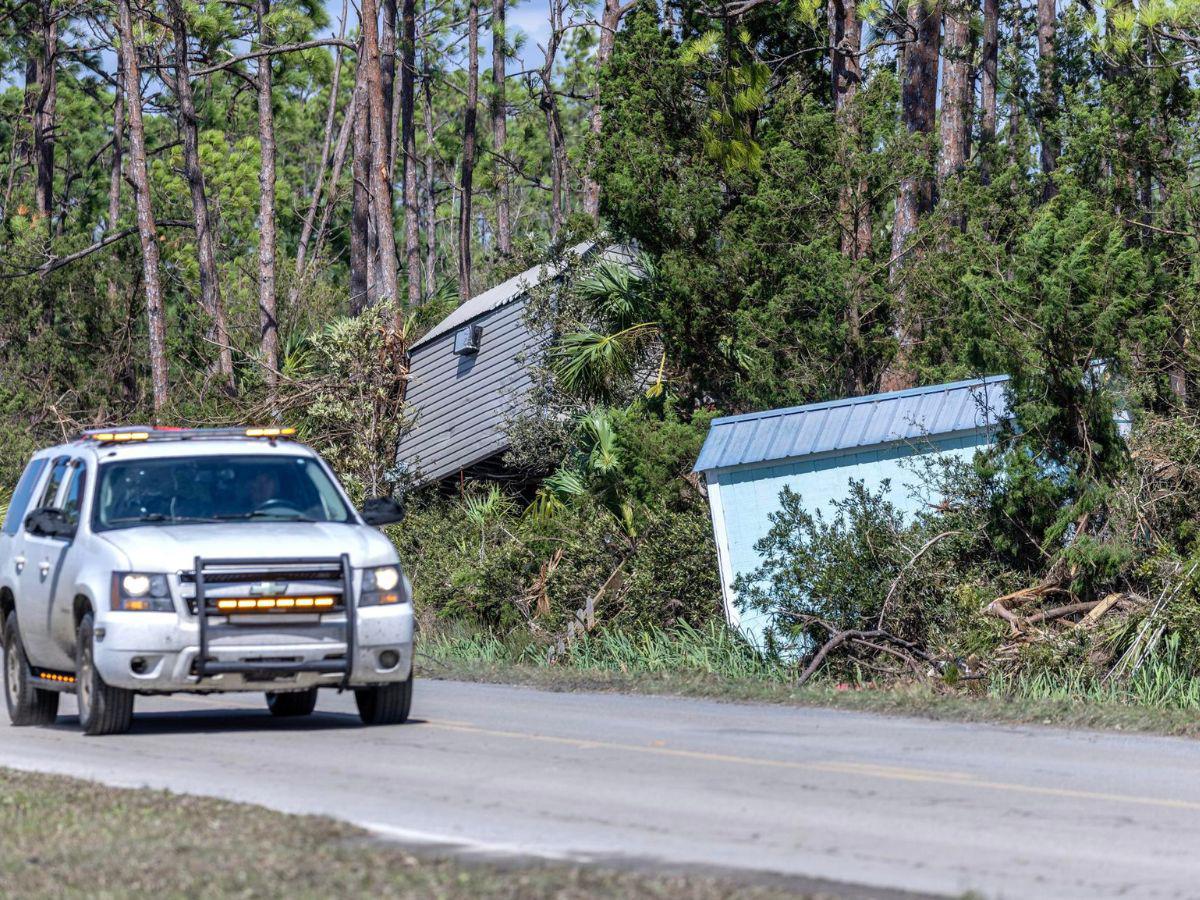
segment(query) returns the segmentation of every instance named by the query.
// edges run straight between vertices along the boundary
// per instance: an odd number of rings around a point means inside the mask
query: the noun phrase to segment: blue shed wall
[[[919,442],[872,447],[773,462],[768,464],[714,470],[706,473],[713,508],[714,528],[722,569],[722,580],[730,620],[750,638],[761,643],[769,619],[760,613],[742,609],[731,587],[738,576],[753,572],[763,561],[754,546],[771,529],[770,515],[780,509],[780,494],[786,486],[800,495],[810,513],[820,511],[828,518],[833,512],[833,502],[847,497],[850,480],[861,480],[869,491],[877,491],[890,479],[889,501],[908,518],[926,502],[939,502],[923,482],[921,461],[935,454],[968,460],[992,438],[988,429],[960,434],[923,439]]]

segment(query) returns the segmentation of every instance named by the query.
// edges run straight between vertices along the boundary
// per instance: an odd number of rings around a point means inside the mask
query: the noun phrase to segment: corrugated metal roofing
[[[999,426],[1010,417],[1003,388],[1008,376],[992,376],[971,380],[714,419],[694,470],[699,472],[930,437]]]
[[[518,275],[477,295],[461,305],[452,313],[411,345],[410,351],[422,346],[470,321],[523,295],[532,288],[558,275],[565,266],[565,256],[581,257],[590,253],[596,245],[592,240],[578,244],[565,252],[563,261],[537,265]]]

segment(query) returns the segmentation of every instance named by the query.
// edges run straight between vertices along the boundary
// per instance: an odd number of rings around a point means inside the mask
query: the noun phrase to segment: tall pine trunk
[[[999,33],[999,0],[983,0],[983,28],[980,58],[980,98],[981,110],[979,152],[981,156],[981,176],[985,184],[990,181],[991,162],[990,157],[996,140],[998,118],[997,91]]]
[[[397,124],[395,114],[397,97],[395,87],[396,73],[397,39],[396,29],[398,13],[396,0],[381,0],[380,61],[380,82],[385,124],[384,131],[387,147],[387,182],[390,189],[395,177],[395,168],[400,158],[400,149],[397,145]]]
[[[35,211],[48,236],[53,235],[54,167],[56,136],[58,30],[57,21],[50,0],[39,0],[39,32],[36,53],[30,57],[26,70],[26,102],[33,104],[30,111],[35,179]]]
[[[169,0],[168,9],[175,48],[175,72],[174,87],[179,108],[179,129],[182,140],[184,177],[189,186],[196,240],[201,307],[208,319],[207,338],[217,351],[214,369],[226,389],[233,390],[233,366],[224,307],[222,302],[216,254],[214,229],[198,147],[198,122],[190,79],[187,24],[181,0]]]
[[[940,150],[937,175],[939,186],[963,170],[968,155],[971,130],[971,108],[973,93],[970,76],[971,54],[970,22],[973,11],[969,0],[945,0],[943,11],[943,60],[940,132]]]
[[[368,183],[370,164],[369,112],[367,97],[367,61],[363,42],[360,39],[357,58],[355,84],[353,95],[352,192],[351,222],[349,235],[350,275],[350,310],[355,316],[373,304],[374,298],[371,293],[370,228],[371,215]]]
[[[432,93],[432,69],[429,47],[423,50],[423,73],[422,80],[423,116],[426,144],[423,166],[424,180],[423,200],[425,207],[424,217],[426,225],[425,242],[425,294],[432,298],[437,286],[437,247],[435,145]]]
[[[914,386],[916,379],[913,369],[915,350],[920,332],[920,323],[910,303],[909,274],[920,253],[915,241],[921,218],[932,208],[933,182],[925,170],[929,147],[929,137],[934,129],[938,72],[940,25],[940,11],[937,5],[927,6],[923,0],[910,0],[906,14],[907,28],[910,40],[903,56],[901,86],[903,123],[907,132],[917,140],[921,158],[915,167],[901,176],[895,207],[891,265],[889,275],[892,291],[892,333],[897,345],[896,355],[881,377],[881,390],[896,390]]]
[[[1052,178],[1059,153],[1059,142],[1057,134],[1057,111],[1056,0],[1037,0],[1038,80],[1038,89],[1036,106],[1041,168],[1044,176],[1043,199],[1048,199],[1056,193]]]
[[[324,191],[326,173],[331,165],[337,170],[331,175],[331,198],[326,208],[332,205],[341,166],[336,159],[331,161],[330,157],[340,84],[343,52],[339,45],[336,53],[332,80],[324,125],[322,144],[315,183],[298,239],[294,275],[288,296],[288,307],[292,308],[298,300],[305,281],[310,246],[314,233],[316,217]],[[343,136],[347,134],[347,124],[352,122],[351,107],[345,113],[343,126],[339,132],[338,146],[344,153]],[[339,38],[344,38],[348,8],[347,0],[343,0]]]
[[[620,0],[604,0],[597,48],[595,56],[597,75],[596,95],[593,99],[589,124],[593,142],[599,142],[603,126],[603,113],[599,93],[599,79],[612,54],[615,43],[615,35],[624,11]],[[584,193],[584,211],[595,221],[599,221],[600,188],[589,172],[585,178]]]
[[[416,31],[415,0],[403,0],[402,14],[401,93],[401,133],[405,219],[405,251],[408,297],[409,305],[415,307],[422,303],[421,280],[419,207],[415,134],[415,55]]]
[[[256,82],[259,141],[261,150],[259,222],[258,273],[260,326],[260,353],[268,386],[273,389],[278,382],[279,358],[279,341],[276,302],[276,253],[277,243],[275,205],[276,197],[276,150],[272,101],[271,56],[262,56],[258,61]],[[272,44],[268,23],[270,0],[256,0],[256,13],[260,47],[267,48]]]
[[[156,418],[168,402],[168,369],[166,357],[166,332],[160,273],[160,263],[156,224],[151,203],[137,51],[134,41],[130,0],[118,0],[118,26],[122,47],[121,58],[123,65],[128,114],[130,153],[129,176],[134,188],[137,224],[143,263],[143,279],[146,302],[153,402]]]
[[[464,117],[458,226],[458,275],[460,302],[464,302],[472,296],[471,276],[472,258],[473,177],[475,164],[478,94],[478,0],[469,0],[468,13],[468,78]]]
[[[839,137],[838,147],[839,167],[846,175],[839,188],[838,209],[841,253],[854,263],[869,257],[872,240],[872,226],[869,193],[866,177],[855,173],[857,159],[864,149],[861,145],[861,120],[854,103],[862,81],[861,50],[861,29],[856,0],[828,0],[827,11],[830,45],[831,88]],[[861,393],[866,387],[867,375],[861,339],[861,321],[865,287],[865,277],[859,266],[852,266],[846,287],[847,295],[845,317],[847,332],[847,350],[852,361],[853,383],[847,386],[853,391]]]
[[[369,111],[370,161],[368,176],[368,186],[374,214],[376,239],[378,243],[378,301],[398,301],[398,277],[391,189],[388,165],[389,157],[389,145],[381,79],[381,59],[378,38],[378,11],[374,0],[363,0],[362,7],[363,40],[367,73],[367,98]]]
[[[506,73],[507,43],[505,28],[507,0],[492,0],[492,74],[493,86],[490,111],[491,115],[494,179],[496,188],[497,250],[503,256],[510,256],[512,252],[512,241],[508,170],[506,155],[507,133],[507,106]],[[600,41],[603,46],[603,34]]]

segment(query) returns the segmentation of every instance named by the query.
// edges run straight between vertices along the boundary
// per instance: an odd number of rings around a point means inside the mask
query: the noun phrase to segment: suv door
[[[36,458],[29,462],[19,480],[10,500],[0,531],[0,587],[7,588],[15,596],[20,574],[24,568],[26,560],[23,554],[23,523],[48,462],[46,458]]]
[[[76,641],[74,610],[75,591],[72,586],[79,584],[79,570],[83,560],[73,538],[62,551],[55,576],[54,588],[49,599],[48,622],[49,637],[53,651],[60,661],[70,662],[71,666],[60,666],[64,668],[73,668]],[[89,484],[88,466],[83,458],[73,458],[69,464],[68,479],[61,493],[59,504],[69,524],[77,531],[82,517],[88,515],[85,506]]]
[[[36,665],[48,668],[71,668],[71,661],[55,648],[50,638],[51,602],[61,562],[70,542],[62,538],[32,533],[22,521],[17,556],[23,562],[15,590],[15,603],[22,640],[28,659]],[[71,459],[65,455],[53,460],[49,476],[37,500],[29,506],[26,514],[42,507],[58,508],[59,497],[68,475]]]

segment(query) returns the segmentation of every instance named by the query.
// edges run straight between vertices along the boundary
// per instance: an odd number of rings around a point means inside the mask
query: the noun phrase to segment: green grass
[[[985,680],[948,685],[940,680],[856,686],[817,680],[803,687],[795,687],[796,669],[782,662],[763,659],[722,625],[715,624],[703,629],[651,630],[636,634],[600,631],[574,643],[566,654],[551,662],[544,647],[520,637],[505,638],[455,627],[420,638],[418,664],[423,677],[522,684],[549,690],[586,690],[677,695],[732,701],[778,703],[926,717],[949,720],[1029,723],[1190,736],[1200,735],[1200,678],[1186,670],[1169,651],[1147,662],[1132,678],[1108,680],[1082,670],[1022,675],[994,674]]]
[[[501,898],[727,898],[838,897],[836,887],[796,893],[794,884],[751,883],[701,874],[661,874],[559,864],[475,862],[414,852],[376,839],[360,829],[325,818],[283,815],[258,807],[157,791],[113,789],[67,778],[0,769],[0,898],[41,898],[308,897]]]

